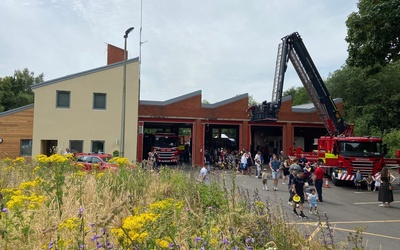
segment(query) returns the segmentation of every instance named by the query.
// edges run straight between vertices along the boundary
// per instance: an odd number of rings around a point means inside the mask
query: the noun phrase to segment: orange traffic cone
[[[330,188],[328,180],[328,178],[325,178],[325,188]]]

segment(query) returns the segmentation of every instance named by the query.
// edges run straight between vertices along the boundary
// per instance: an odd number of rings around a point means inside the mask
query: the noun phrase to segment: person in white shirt
[[[208,183],[208,171],[206,167],[204,166],[203,166],[200,171],[199,176],[199,178],[201,182]]]

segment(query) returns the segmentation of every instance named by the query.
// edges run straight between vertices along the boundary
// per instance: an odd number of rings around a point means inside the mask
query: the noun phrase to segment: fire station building
[[[288,152],[290,148],[300,147],[307,151],[314,150],[314,139],[326,134],[326,130],[312,103],[292,107],[292,98],[288,96],[283,98],[277,122],[263,121],[251,122],[246,111],[248,107],[248,94],[243,94],[212,104],[202,103],[202,94],[200,90],[164,101],[139,100],[139,65],[138,58],[127,60],[127,90],[125,154],[131,161],[141,161],[147,157],[149,148],[144,145],[146,133],[167,132],[181,135],[189,150],[192,165],[202,165],[205,149],[225,147],[238,150],[245,149],[254,151],[258,147],[262,147],[267,154],[277,153],[281,151]],[[55,148],[62,153],[65,148],[74,149],[79,152],[99,152],[112,153],[119,149],[121,130],[121,105],[123,62],[123,50],[109,44],[107,62],[106,66],[62,77],[31,86],[36,98],[33,104],[0,113],[0,158],[24,156],[29,157],[41,153],[50,155]],[[342,111],[342,99],[335,99],[336,106]]]
[[[177,133],[178,129],[185,128],[190,130],[190,141],[192,160],[192,164],[197,165],[203,164],[205,150],[211,148],[228,146],[224,142],[231,142],[228,147],[232,149],[246,149],[254,152],[256,148],[260,147],[264,149],[264,153],[270,154],[282,151],[289,152],[290,148],[300,147],[307,151],[311,151],[316,147],[315,140],[327,132],[312,103],[292,107],[292,100],[290,96],[283,98],[278,121],[274,122],[268,121],[251,122],[246,111],[248,107],[248,94],[241,95],[213,104],[202,104],[201,90],[192,93],[162,102],[158,101],[140,101],[139,110],[139,131],[144,131],[154,128],[159,130]],[[139,150],[144,150],[143,143],[143,133],[138,134],[138,160],[140,161],[145,158],[148,152]],[[336,104],[341,111],[342,108],[341,99],[335,99]]]

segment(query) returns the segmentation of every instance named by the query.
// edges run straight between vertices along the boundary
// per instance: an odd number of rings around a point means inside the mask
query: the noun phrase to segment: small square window
[[[93,109],[100,109],[105,110],[106,108],[106,94],[102,93],[94,93],[93,98]]]
[[[97,153],[104,153],[104,143],[105,143],[104,141],[94,140],[90,143],[93,145],[91,145],[92,147],[92,151],[90,152]]]
[[[57,95],[56,106],[58,108],[70,108],[70,91],[57,91]]]
[[[70,152],[74,153],[78,153],[83,152],[83,140],[70,140],[69,143]]]

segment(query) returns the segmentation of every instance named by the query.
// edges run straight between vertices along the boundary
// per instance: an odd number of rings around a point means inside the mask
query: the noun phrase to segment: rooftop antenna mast
[[[138,85],[139,83],[138,90],[138,101],[140,105],[140,95],[141,77],[141,64],[142,56],[141,58],[142,44],[143,44],[142,39],[142,28],[143,10],[143,0],[141,0],[140,5],[140,23],[139,40],[139,66],[138,75],[139,79]]]

